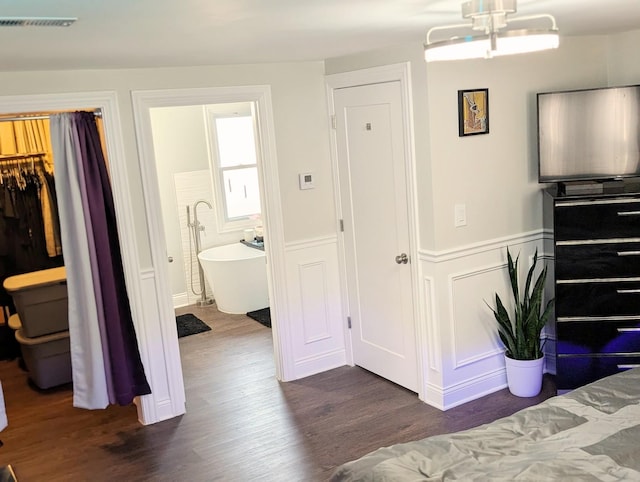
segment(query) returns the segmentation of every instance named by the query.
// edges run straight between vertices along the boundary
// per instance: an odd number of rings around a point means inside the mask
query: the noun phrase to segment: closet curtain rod
[[[11,117],[0,117],[0,122],[11,121],[34,120],[38,120],[47,119],[51,118],[49,114],[40,114],[30,115],[26,114],[26,115],[15,116]],[[101,117],[102,113],[100,109],[92,111],[85,111],[87,112],[91,112],[97,117]]]
[[[47,154],[43,152],[38,152],[34,153],[24,153],[9,155],[0,155],[0,163],[5,162],[26,161],[31,162],[35,159],[32,158],[38,158],[38,160],[42,160],[42,158]]]

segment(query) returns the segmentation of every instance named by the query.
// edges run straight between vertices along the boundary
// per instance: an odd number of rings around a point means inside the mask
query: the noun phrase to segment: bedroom
[[[606,36],[590,35],[563,38],[559,50],[522,57],[424,66],[421,38],[401,45],[323,60],[285,63],[144,68],[140,65],[88,70],[80,60],[70,71],[48,67],[45,75],[34,66],[0,74],[3,96],[29,96],[71,92],[116,91],[131,190],[130,204],[137,227],[135,236],[140,263],[136,271],[145,275],[145,286],[154,289],[154,265],[150,253],[136,138],[131,91],[271,84],[283,221],[284,291],[292,305],[279,310],[283,337],[293,341],[294,351],[283,355],[283,379],[293,379],[344,364],[343,320],[334,308],[339,302],[339,293],[329,293],[331,337],[323,346],[306,345],[294,337],[295,326],[287,326],[302,318],[297,278],[288,276],[310,260],[323,259],[332,282],[337,278],[336,224],[331,177],[329,130],[324,86],[325,75],[402,62],[411,62],[419,237],[419,257],[423,278],[421,308],[427,321],[440,330],[427,349],[429,365],[424,399],[437,406],[449,407],[499,388],[503,383],[495,345],[475,343],[477,311],[484,308],[476,286],[493,285],[500,273],[483,271],[486,266],[503,263],[503,245],[543,246],[546,238],[542,228],[542,207],[535,172],[534,92],[550,89],[635,83],[640,79],[635,52],[639,31]],[[470,139],[457,138],[457,89],[485,87],[491,91],[491,134]],[[303,170],[317,173],[317,187],[311,191],[298,191],[297,174]],[[455,203],[467,204],[467,227],[455,228],[452,221]],[[456,313],[451,311],[451,296],[455,298]],[[148,320],[154,320],[154,313],[147,313]]]

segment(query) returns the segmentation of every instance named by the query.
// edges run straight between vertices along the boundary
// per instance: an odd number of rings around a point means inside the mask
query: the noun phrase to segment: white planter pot
[[[505,356],[507,379],[509,390],[513,395],[521,397],[532,397],[538,395],[542,389],[543,367],[544,357],[534,360],[516,360]]]

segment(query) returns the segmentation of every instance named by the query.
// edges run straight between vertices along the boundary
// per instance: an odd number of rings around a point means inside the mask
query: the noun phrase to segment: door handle
[[[406,253],[401,253],[401,254],[395,257],[395,262],[398,264],[407,264],[409,260],[409,259]]]

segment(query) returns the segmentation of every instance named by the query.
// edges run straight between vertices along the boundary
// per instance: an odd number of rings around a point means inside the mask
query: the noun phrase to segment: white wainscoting
[[[420,288],[427,338],[424,389],[426,403],[445,410],[506,387],[506,374],[504,366],[504,350],[498,337],[492,311],[488,305],[494,306],[495,292],[499,294],[507,307],[511,306],[511,294],[508,279],[506,249],[508,245],[513,256],[520,254],[521,278],[525,276],[537,247],[540,261],[550,263],[552,258],[544,253],[544,231],[538,231],[500,239],[452,250],[438,252],[420,251],[419,256]],[[548,283],[553,280],[552,273],[548,273]]]
[[[424,377],[422,390],[425,402],[443,411],[506,387],[506,378],[502,348],[498,340],[492,313],[486,302],[493,304],[494,293],[498,292],[504,300],[510,300],[506,260],[506,245],[515,254],[520,253],[523,277],[537,247],[541,260],[550,263],[552,256],[543,252],[544,232],[533,232],[458,249],[438,252],[419,251],[419,284],[423,331],[426,335],[426,352],[422,358]],[[290,335],[289,380],[298,379],[348,364],[345,347],[345,323],[342,313],[337,238],[331,236],[286,244],[285,248],[286,314]],[[159,307],[164,301],[156,299],[159,291],[154,270],[141,272],[141,285],[144,302],[144,327],[139,332],[141,353],[154,393],[139,400],[144,406],[145,424],[161,421],[184,413],[184,395],[181,370],[162,359],[150,359],[151,353],[144,347],[161,346],[170,359],[179,359],[179,352],[174,324],[159,322]],[[552,356],[555,334],[546,332],[545,353]],[[555,367],[550,357],[547,361],[547,370],[552,372]]]
[[[287,244],[285,250],[286,296],[286,315],[282,318],[289,323],[291,336],[288,345],[292,353],[286,358],[291,361],[288,366],[289,380],[297,379],[346,365],[344,323],[342,316],[337,246],[337,238],[333,236]],[[159,422],[185,413],[184,391],[175,320],[162,320],[160,307],[172,301],[159,299],[159,295],[163,290],[153,269],[140,272],[144,323],[137,323],[137,332],[146,374],[154,392],[138,399],[136,404],[144,406],[142,424],[149,424]]]
[[[337,240],[335,236],[308,240],[286,244],[285,249],[287,288],[287,306],[290,323],[291,344],[294,375],[295,379],[301,378],[341,366],[346,364],[344,329],[346,320],[342,320],[342,315]]]

